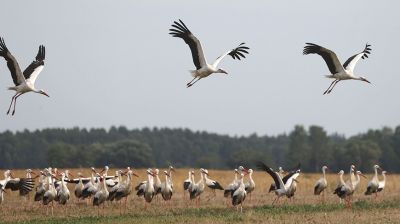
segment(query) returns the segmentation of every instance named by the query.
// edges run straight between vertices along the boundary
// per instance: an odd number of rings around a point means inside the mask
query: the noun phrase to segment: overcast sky
[[[154,127],[185,127],[195,130],[204,130],[225,134],[247,135],[255,132],[259,134],[277,134],[290,131],[295,124],[310,125],[321,125],[330,133],[336,132],[350,135],[362,132],[370,128],[394,127],[400,124],[400,75],[398,70],[400,46],[400,1],[264,1],[217,1],[213,0],[191,1],[99,1],[29,1],[16,0],[4,2],[1,7],[0,20],[0,34],[23,69],[35,58],[40,43],[46,46],[46,66],[36,82],[36,87],[47,91],[51,98],[32,93],[25,94],[18,99],[16,116],[5,116],[13,93],[5,88],[14,85],[4,59],[0,59],[0,131],[8,130],[39,129],[46,127],[106,127],[123,125],[129,128]],[[194,69],[189,48],[181,39],[171,37],[168,33],[171,23],[181,18],[195,35],[200,39],[209,62],[224,52],[245,41],[250,48],[250,54],[245,60],[237,61],[227,57],[220,64],[230,75],[216,74],[204,79],[187,89],[186,84],[191,78],[188,70]],[[321,95],[331,82],[323,76],[330,73],[322,58],[316,55],[301,55],[305,42],[314,42],[335,51],[342,62],[352,55],[361,51],[367,42],[372,45],[372,53],[369,58],[358,63],[354,71],[370,80],[372,85],[358,81],[341,81],[330,95]]]

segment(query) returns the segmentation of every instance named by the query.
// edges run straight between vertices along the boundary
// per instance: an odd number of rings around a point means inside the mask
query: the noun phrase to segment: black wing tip
[[[235,49],[231,49],[233,50],[227,55],[229,55],[234,59],[242,60],[240,59],[245,58],[246,58],[245,54],[249,54],[250,53],[246,50],[249,50],[250,48],[246,46],[243,46],[246,44],[244,42],[240,43]]]

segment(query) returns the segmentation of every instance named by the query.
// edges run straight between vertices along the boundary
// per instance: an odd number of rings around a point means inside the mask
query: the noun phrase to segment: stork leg
[[[327,94],[329,90],[332,86],[337,80],[336,79],[333,81],[332,82],[330,85],[323,94],[323,95]]]
[[[190,84],[198,77],[194,77],[191,81],[187,83],[187,87],[189,87],[193,84]]]
[[[16,93],[12,98],[9,108],[7,112],[7,116],[9,114],[10,110],[15,98],[19,93]]]
[[[202,78],[200,77],[197,80],[193,82],[193,80],[190,83],[188,83],[187,87],[190,87],[193,86],[198,81]],[[193,82],[193,83],[192,83]]]
[[[21,93],[15,97],[14,101],[14,105],[12,115],[16,114],[15,113],[16,107],[16,102],[17,98],[23,94],[24,93]]]
[[[328,94],[329,94],[340,80],[336,80],[336,82],[335,83],[327,93]]]

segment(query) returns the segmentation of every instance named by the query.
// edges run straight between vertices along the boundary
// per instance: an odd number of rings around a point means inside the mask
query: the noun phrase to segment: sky
[[[3,2],[0,17],[0,34],[23,69],[35,58],[40,43],[46,46],[45,68],[36,81],[36,87],[47,92],[51,98],[29,92],[18,99],[16,113],[13,117],[5,115],[14,92],[7,90],[13,83],[5,61],[0,58],[0,131],[10,130],[15,131],[27,129],[31,130],[55,127],[107,128],[122,125],[128,128],[156,127],[187,128],[231,135],[247,135],[252,133],[274,135],[291,131],[296,124],[322,126],[329,132],[351,135],[363,132],[371,128],[394,127],[400,124],[400,76],[396,66],[400,61],[400,16],[398,12],[400,1],[344,1],[323,1],[313,0],[301,1],[229,0],[213,1],[209,0],[195,1],[180,0],[162,1],[143,0],[125,1],[90,0],[84,1],[57,1],[49,0],[29,1],[16,0]],[[192,79],[188,71],[194,68],[189,48],[182,39],[170,37],[168,30],[173,21],[181,18],[202,43],[206,57],[210,63],[221,54],[244,41],[250,48],[250,55],[240,62],[227,57],[219,65],[230,74],[216,74],[200,81],[190,88],[186,88],[186,83]],[[302,55],[302,50],[306,42],[316,43],[335,51],[341,61],[363,50],[366,43],[371,43],[372,53],[368,59],[359,61],[354,72],[365,77],[373,84],[357,81],[344,81],[339,83],[330,95],[322,94],[332,81],[324,77],[329,71],[322,58],[317,55]]]

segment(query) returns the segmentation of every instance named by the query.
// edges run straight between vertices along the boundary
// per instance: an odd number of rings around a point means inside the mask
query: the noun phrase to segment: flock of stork
[[[190,87],[200,80],[214,73],[218,73],[229,74],[223,69],[217,67],[222,59],[228,55],[235,59],[242,60],[248,52],[249,48],[243,43],[231,50],[227,51],[221,55],[211,64],[207,62],[200,42],[180,19],[179,21],[174,21],[170,30],[170,34],[174,37],[182,38],[190,48],[193,60],[196,70],[189,71],[193,77],[191,81],[187,83],[187,87]],[[2,37],[0,37],[0,55],[7,61],[7,65],[10,71],[15,86],[7,88],[16,92],[11,101],[7,114],[9,114],[13,104],[12,116],[15,114],[16,101],[18,97],[25,93],[30,92],[38,93],[50,97],[44,90],[35,88],[35,80],[44,68],[45,52],[45,47],[42,45],[39,46],[39,50],[35,59],[23,72],[15,58],[8,49]],[[352,56],[342,65],[334,52],[321,46],[311,43],[306,43],[303,52],[304,55],[313,54],[319,54],[325,61],[331,73],[332,74],[325,76],[334,80],[323,94],[328,94],[332,91],[336,84],[342,80],[358,80],[370,83],[366,78],[354,75],[354,69],[357,62],[361,59],[367,58],[370,53],[371,49],[369,44],[366,45],[363,51]]]
[[[103,170],[98,172],[92,167],[91,177],[83,177],[79,172],[75,180],[68,170],[59,174],[56,168],[46,168],[37,174],[30,169],[26,170],[26,178],[14,178],[10,169],[4,172],[5,179],[0,180],[0,205],[4,200],[5,189],[17,190],[21,196],[27,196],[34,187],[35,179],[39,178],[34,199],[44,205],[49,205],[53,214],[54,201],[65,206],[70,198],[70,192],[67,184],[75,184],[74,193],[77,200],[92,199],[93,206],[103,205],[107,201],[119,201],[124,198],[124,205],[126,210],[127,199],[134,189],[137,196],[144,198],[145,206],[152,201],[155,196],[160,195],[166,201],[170,200],[174,192],[174,187],[172,176],[175,169],[171,166],[164,171],[165,181],[161,181],[158,169],[146,169],[147,179],[133,188],[132,182],[132,175],[139,177],[129,166],[124,171],[120,170],[116,171],[115,175],[108,175],[109,166],[105,166]],[[200,197],[206,186],[212,190],[215,196],[215,190],[223,190],[226,198],[231,199],[232,205],[242,212],[242,205],[247,196],[251,197],[256,185],[252,177],[253,170],[239,166],[234,172],[234,180],[224,188],[217,181],[210,179],[208,170],[200,168],[200,179],[196,182],[194,170],[190,170],[187,179],[183,182],[184,196],[188,193],[190,200],[195,200],[197,206],[200,202]],[[276,197],[272,204],[274,206],[282,195],[292,199],[297,189],[297,179],[300,174],[300,164],[291,171],[285,172],[281,167],[276,171],[260,161],[256,166],[270,175],[274,181],[269,188],[269,192],[275,192]],[[365,177],[360,171],[356,170],[354,165],[350,166],[350,178],[345,182],[343,178],[344,170],[339,171],[339,183],[334,192],[340,199],[344,199],[347,207],[352,207],[352,197],[360,182],[360,176]],[[378,169],[382,169],[378,165],[374,165],[374,176],[368,184],[365,195],[377,194],[384,189],[386,180],[386,171],[382,171],[383,181],[378,180]],[[323,176],[315,183],[314,194],[323,196],[321,200],[325,201],[325,190],[328,186],[326,176],[327,166],[322,166]],[[244,183],[244,177],[248,175],[248,181]]]

